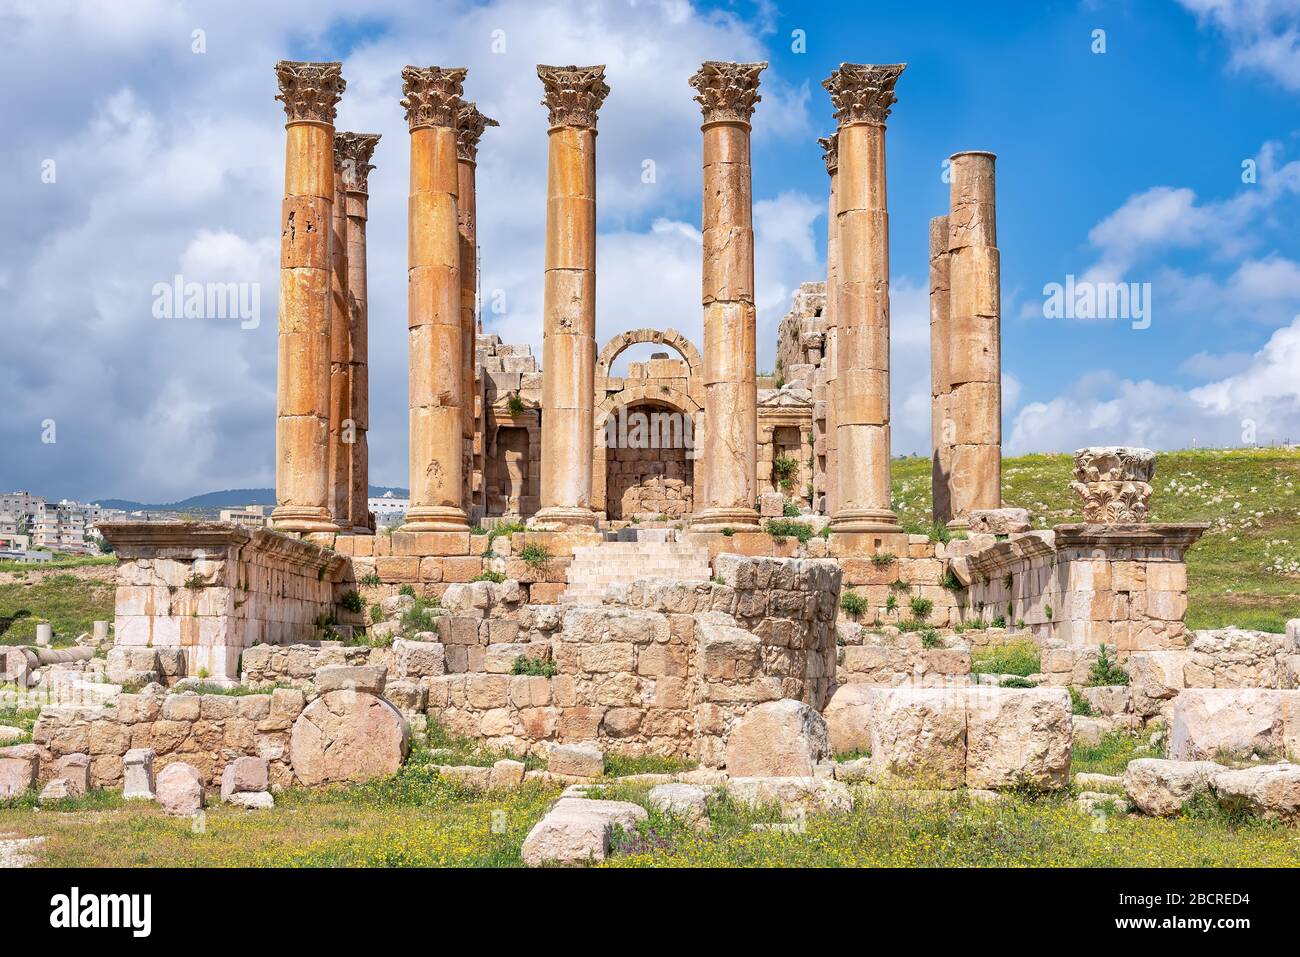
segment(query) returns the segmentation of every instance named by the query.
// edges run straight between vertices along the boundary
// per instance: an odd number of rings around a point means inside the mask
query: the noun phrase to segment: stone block
[[[315,675],[314,683],[319,694],[340,691],[362,692],[371,695],[382,696],[386,684],[387,668],[381,665],[366,665],[364,666],[329,666],[318,669]]]
[[[154,762],[156,755],[152,748],[136,748],[128,751],[124,758],[124,777],[123,798],[128,799],[142,799],[153,800],[155,796]]]
[[[551,773],[579,777],[598,777],[604,774],[604,754],[596,744],[588,742],[580,743],[552,745],[549,750],[548,769]]]
[[[229,801],[232,795],[238,793],[269,791],[269,764],[266,758],[260,757],[245,756],[237,758],[226,766],[221,778],[220,791],[222,801]]]
[[[205,806],[205,796],[201,773],[194,767],[184,762],[175,762],[166,766],[156,777],[156,798],[164,813],[174,816],[191,816]]]
[[[811,776],[817,764],[831,756],[831,745],[826,723],[822,716],[801,701],[788,699],[762,704],[748,711],[732,729],[727,741],[726,760],[729,775],[747,777]]]
[[[1195,796],[1209,791],[1211,778],[1225,768],[1211,761],[1187,761],[1144,758],[1130,761],[1123,775],[1124,791],[1135,806],[1144,813],[1157,816],[1168,816],[1179,812]]]
[[[1068,787],[1072,743],[1070,698],[1066,690],[1058,688],[1008,689],[978,687],[967,690],[966,765],[966,783],[968,788],[989,790],[1024,787],[1037,790],[1052,790]]]

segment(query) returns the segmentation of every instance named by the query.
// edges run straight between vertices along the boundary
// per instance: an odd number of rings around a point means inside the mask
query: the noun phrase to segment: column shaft
[[[825,149],[825,160],[829,177],[827,256],[827,272],[825,304],[825,345],[823,355],[825,374],[827,409],[825,419],[825,435],[824,514],[833,516],[838,500],[838,446],[837,411],[840,401],[838,394],[838,326],[839,320],[838,297],[839,265],[840,252],[838,210],[838,134],[820,141]]]
[[[334,120],[336,104],[345,87],[340,64],[281,61],[275,68],[288,120],[286,131],[285,195],[283,203],[278,332],[276,458],[277,504],[272,514],[272,525],[281,530],[299,532],[332,531],[329,464],[331,283],[334,186]]]
[[[329,456],[329,505],[333,521],[341,530],[351,530],[351,521],[349,512],[352,423],[351,410],[352,387],[351,376],[351,313],[348,282],[346,193],[343,182],[342,159],[338,149],[338,136],[336,132],[334,154],[334,201],[332,205],[330,351]]]
[[[931,218],[929,236],[929,292],[932,399],[932,510],[934,522],[947,524],[952,518],[951,483],[953,428],[950,407],[950,379],[948,369],[948,351],[950,344],[950,292],[948,242],[948,216]]]

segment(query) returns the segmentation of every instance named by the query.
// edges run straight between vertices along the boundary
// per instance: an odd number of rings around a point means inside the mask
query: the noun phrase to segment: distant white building
[[[267,506],[259,505],[248,505],[240,508],[228,509],[221,509],[218,520],[251,528],[265,527],[268,523]]]
[[[59,551],[96,552],[102,537],[97,527],[100,523],[125,518],[126,512],[119,509],[105,508],[98,504],[90,504],[67,500],[54,503],[22,491],[0,494],[0,535],[28,535],[32,547]]]
[[[409,498],[398,498],[390,491],[381,496],[368,498],[368,508],[375,516],[376,524],[380,526],[387,526],[397,524],[403,519],[409,507]]]

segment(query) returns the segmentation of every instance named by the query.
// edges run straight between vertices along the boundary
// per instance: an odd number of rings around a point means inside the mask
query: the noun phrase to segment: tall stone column
[[[948,216],[931,218],[929,232],[929,292],[932,398],[932,511],[934,522],[947,524],[952,518],[951,478],[952,474],[952,450],[954,430],[949,401],[951,385],[948,368],[948,352],[950,344],[950,292],[948,242]]]
[[[340,63],[280,61],[275,68],[286,115],[285,195],[282,206],[281,262],[278,325],[276,459],[277,504],[271,516],[273,526],[289,532],[325,532],[337,530],[331,512],[329,421],[330,417],[331,238],[334,195],[334,123],[337,103],[345,88]]]
[[[597,112],[608,93],[603,66],[537,66],[544,89],[544,104],[549,111],[548,187],[544,289],[543,389],[540,509],[529,523],[538,528],[595,526],[596,514],[591,507],[593,440],[593,397],[595,368],[595,244],[596,240],[595,151]]]
[[[366,236],[368,216],[368,174],[374,168],[370,161],[380,135],[345,132],[336,136],[336,144],[343,154],[342,172],[347,219],[347,238],[348,290],[351,303],[350,346],[350,412],[352,427],[349,462],[348,522],[353,530],[359,532],[371,531],[368,496],[368,280],[366,252]]]
[[[839,233],[838,210],[838,132],[818,140],[824,151],[824,159],[829,178],[826,293],[824,311],[825,345],[823,355],[826,389],[825,445],[824,506],[826,515],[833,515],[836,507],[838,484],[838,448],[837,409],[839,402],[836,392],[838,381],[838,325]]]
[[[406,66],[402,72],[405,108],[411,134],[411,161],[408,224],[408,297],[410,433],[410,503],[404,528],[411,531],[461,530],[468,527],[463,507],[462,458],[463,353],[460,311],[460,258],[457,201],[458,184],[456,114],[460,104],[465,69]]]
[[[950,207],[947,223],[950,302],[947,366],[949,413],[952,423],[949,480],[952,526],[965,527],[970,510],[1001,508],[1000,258],[996,242],[995,190],[995,154],[971,150],[951,156]]]
[[[843,64],[823,83],[831,96],[839,123],[837,200],[840,234],[838,291],[837,380],[838,499],[831,532],[842,533],[897,532],[899,523],[891,508],[889,382],[889,268],[885,162],[885,121],[896,98],[893,87],[906,65]]]
[[[464,501],[467,508],[473,503],[473,442],[475,427],[475,384],[474,370],[477,328],[476,158],[479,139],[488,126],[500,126],[497,121],[482,114],[474,102],[462,102],[458,108],[458,224],[460,240],[460,312],[462,335],[462,354],[461,369],[463,384],[462,428]]]
[[[708,61],[690,79],[703,112],[703,316],[705,412],[703,502],[695,517],[695,529],[706,531],[758,524],[756,347],[750,143],[751,119],[759,97],[759,76],[767,62],[743,63]]]
[[[351,310],[348,286],[347,212],[343,176],[343,156],[340,150],[339,135],[336,131],[334,139],[334,197],[331,220],[330,400],[329,407],[329,505],[333,521],[340,530],[351,531],[349,509],[350,477],[351,397]]]

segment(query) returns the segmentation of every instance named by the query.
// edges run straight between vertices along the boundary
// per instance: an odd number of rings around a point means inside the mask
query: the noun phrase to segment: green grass
[[[1149,747],[1146,741],[1121,731],[1116,731],[1103,736],[1099,744],[1094,746],[1075,745],[1072,751],[1071,772],[1075,774],[1088,772],[1112,775],[1122,774],[1130,761],[1138,758],[1163,757],[1161,753]]]
[[[18,581],[0,582],[0,645],[29,644],[35,640],[37,619],[49,621],[54,629],[54,646],[70,645],[80,634],[91,631],[95,620],[113,620],[115,583],[77,576],[71,572],[56,572],[52,574],[30,573],[30,567],[25,565],[30,574]]]
[[[116,564],[117,558],[112,555],[85,556],[81,555],[62,555],[44,563],[27,563],[9,560],[0,561],[0,573],[27,574],[39,571],[54,571],[97,566],[111,566]]]
[[[1011,640],[1003,644],[982,648],[978,648],[972,651],[972,674],[1006,674],[1024,677],[1041,672],[1040,649],[1031,639]]]
[[[692,770],[697,767],[697,763],[670,757],[655,755],[632,756],[610,753],[605,758],[605,777],[619,777],[644,774],[674,774]]]
[[[30,742],[32,731],[40,713],[40,709],[18,709],[10,707],[0,707],[0,725],[15,727],[25,732],[25,738],[0,743],[0,747]]]
[[[1231,625],[1282,633],[1286,620],[1300,616],[1300,452],[1277,448],[1179,451],[1158,454],[1150,517],[1155,522],[1212,522],[1211,530],[1188,553],[1189,585],[1188,628],[1203,629]],[[1003,459],[1003,499],[1008,505],[1029,508],[1036,529],[1082,520],[1077,496],[1068,488],[1073,475],[1070,455],[1032,455]],[[931,523],[930,461],[925,457],[896,458],[892,464],[894,506],[903,525],[921,527]]]

